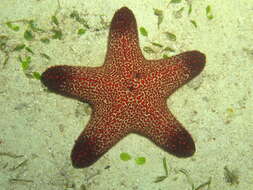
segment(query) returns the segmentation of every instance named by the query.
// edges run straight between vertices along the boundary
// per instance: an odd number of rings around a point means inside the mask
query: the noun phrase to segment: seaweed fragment
[[[211,176],[208,181],[201,184],[199,186],[192,190],[201,190],[205,187],[207,186],[207,190],[209,189],[211,182]]]
[[[14,167],[9,170],[13,171],[21,167],[23,167],[27,165],[28,161],[28,159],[25,160],[21,162],[21,163]]]
[[[84,28],[89,29],[90,29],[90,26],[88,25],[88,21],[80,16],[80,14],[75,10],[71,12],[70,17],[70,18],[74,19],[74,20],[82,25],[83,25]]]
[[[206,8],[206,15],[209,20],[212,20],[214,17],[212,13],[211,7],[209,4]]]
[[[165,32],[166,37],[171,41],[176,41],[176,35],[170,32]]]
[[[237,171],[235,170],[229,170],[227,166],[225,166],[224,169],[224,174],[225,182],[231,184],[229,185],[234,185],[239,184],[239,176]]]
[[[168,176],[168,169],[166,161],[166,159],[164,156],[163,161],[163,166],[165,173],[166,174],[162,176],[158,176],[154,182],[155,183],[161,182],[161,181],[165,180]]]
[[[144,27],[140,27],[140,31],[141,35],[147,37],[148,36],[148,32],[147,31]]]
[[[6,26],[12,30],[15,31],[19,31],[20,27],[18,25],[14,25],[10,22],[6,22]]]
[[[158,9],[152,9],[154,10],[154,14],[158,17],[158,24],[157,22],[158,29],[163,20],[164,16],[163,15],[163,11]]]
[[[211,176],[208,181],[201,184],[196,187],[195,186],[195,185],[192,178],[191,177],[188,171],[184,169],[180,169],[179,171],[185,175],[189,184],[191,185],[191,190],[201,190],[205,187],[207,186],[207,190],[209,190],[211,182]]]
[[[170,3],[175,3],[176,4],[177,3],[181,3],[182,0],[171,0]]]
[[[18,155],[14,153],[8,152],[0,152],[0,156],[7,156],[15,159],[16,158],[24,157],[24,155]]]
[[[32,183],[35,181],[27,179],[16,178],[12,178],[8,180],[10,183]]]
[[[183,173],[186,177],[188,182],[191,186],[192,190],[194,190],[194,183],[188,171],[184,169],[180,169],[179,172]]]

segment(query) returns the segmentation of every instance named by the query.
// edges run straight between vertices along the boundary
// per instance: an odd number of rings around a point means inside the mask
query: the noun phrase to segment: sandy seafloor
[[[0,190],[91,190],[187,190],[196,189],[199,185],[211,180],[210,186],[204,186],[198,190],[253,190],[253,110],[253,0],[230,1],[226,0],[192,0],[192,14],[187,14],[189,6],[185,0],[178,4],[169,4],[167,0],[149,0],[143,1],[135,0],[111,0],[105,1],[71,0],[60,0],[60,10],[56,0],[28,0],[24,1],[12,0],[0,0],[0,35],[9,37],[5,50],[9,55],[9,61],[4,65],[5,54],[0,50]],[[165,152],[143,137],[132,134],[123,139],[98,161],[90,167],[83,169],[74,169],[71,164],[70,153],[75,140],[88,122],[91,111],[88,105],[47,91],[38,80],[26,77],[17,56],[30,56],[32,60],[27,73],[37,72],[41,73],[50,66],[64,64],[90,66],[98,66],[103,64],[107,45],[108,25],[115,11],[123,6],[128,6],[134,13],[137,19],[138,27],[143,26],[148,30],[148,38],[140,35],[140,47],[150,46],[150,42],[156,42],[174,48],[175,52],[168,53],[169,56],[182,52],[195,49],[205,53],[207,57],[207,63],[205,69],[199,76],[176,92],[168,99],[167,104],[177,118],[193,136],[196,144],[196,152],[194,156],[186,159],[180,159]],[[22,35],[28,26],[22,22],[12,23],[19,26],[20,30],[16,32],[5,26],[5,22],[25,19],[29,20],[33,19],[39,28],[49,31],[56,26],[50,21],[56,10],[60,28],[63,32],[63,40],[51,40],[49,44],[40,43],[39,38],[51,35],[47,33],[35,33],[35,39],[27,42]],[[72,11],[76,11],[88,22],[89,28],[83,36],[78,36],[76,32],[82,25],[69,17]],[[156,178],[165,174],[162,161],[165,156],[169,170],[168,176],[163,182],[153,183]],[[228,179],[224,177],[224,170],[225,166],[238,177],[237,183],[231,184]],[[31,48],[34,55],[25,50],[11,52],[15,45],[24,43]],[[159,29],[153,9],[159,9],[163,11],[164,17]],[[162,54],[156,46],[156,54],[144,53],[146,59],[154,59],[161,58]],[[129,153],[133,158],[128,161],[122,161],[119,156],[123,151]],[[177,36],[177,41],[169,41],[163,32],[171,32]],[[209,4],[212,9],[213,19],[209,20],[206,15],[206,8]],[[146,163],[142,165],[137,165],[134,159],[138,157],[146,157]],[[181,7],[185,7],[181,15],[175,14]],[[197,24],[197,28],[189,21],[194,20]],[[50,60],[42,56],[43,53],[49,56]],[[186,171],[188,176],[179,171]]]

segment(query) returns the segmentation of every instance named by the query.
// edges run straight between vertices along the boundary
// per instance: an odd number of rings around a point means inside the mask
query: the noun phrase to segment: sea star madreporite
[[[121,139],[130,133],[137,133],[151,139],[154,143],[173,155],[180,157],[185,157],[192,156],[195,151],[195,145],[191,136],[174,117],[169,110],[166,104],[166,99],[178,88],[196,76],[203,70],[205,63],[205,55],[197,51],[193,51],[185,52],[167,59],[153,60],[146,60],[143,55],[139,46],[137,27],[135,18],[131,10],[124,6],[116,12],[111,22],[107,52],[104,64],[99,67],[65,66],[67,65],[49,67],[42,75],[42,82],[51,90],[59,94],[87,102],[91,105],[93,111],[89,122],[84,130],[76,141],[71,154],[72,162],[73,166],[77,168],[87,167],[91,165],[96,161]]]

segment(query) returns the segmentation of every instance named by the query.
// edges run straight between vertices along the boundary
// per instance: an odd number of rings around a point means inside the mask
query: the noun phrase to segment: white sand
[[[108,28],[102,29],[99,15],[104,15],[105,22],[110,22],[115,11],[123,6],[127,6],[134,11],[139,27],[143,26],[149,31],[149,40],[173,47],[179,53],[184,51],[196,49],[205,53],[207,57],[207,64],[202,74],[172,95],[168,101],[168,106],[194,137],[196,144],[197,152],[193,157],[186,159],[179,159],[163,151],[146,139],[137,135],[130,135],[121,141],[96,163],[87,169],[74,169],[69,158],[74,141],[87,123],[89,119],[89,112],[84,112],[87,106],[75,100],[70,99],[51,93],[47,93],[38,80],[30,79],[25,76],[17,59],[18,55],[24,56],[30,54],[25,51],[11,53],[9,63],[3,68],[4,53],[0,52],[0,189],[7,190],[60,190],[85,190],[116,190],[147,190],[151,189],[160,190],[188,190],[192,189],[188,178],[178,170],[185,169],[196,187],[212,178],[209,190],[231,190],[235,189],[248,190],[253,190],[253,116],[252,106],[253,98],[252,94],[253,74],[253,0],[228,1],[192,0],[192,14],[187,16],[188,6],[185,2],[175,5],[168,5],[168,0],[145,1],[121,0],[96,1],[60,0],[61,8],[57,16],[60,23],[60,27],[64,32],[64,38],[60,40],[52,40],[48,46],[37,41],[27,42],[23,39],[22,33],[26,28],[24,24],[17,23],[22,29],[18,32],[13,32],[4,25],[0,25],[0,35],[8,36],[10,46],[20,43],[25,43],[30,46],[35,53],[32,57],[32,70],[42,73],[49,66],[62,64],[92,66],[97,66],[103,64],[107,43]],[[22,19],[34,19],[39,27],[48,30],[53,27],[49,20],[57,9],[57,1],[43,0],[0,0],[0,23]],[[76,31],[81,25],[68,17],[74,9],[83,14],[93,30],[98,27],[99,31],[88,31],[81,37],[76,36]],[[231,185],[224,180],[224,166],[238,171],[239,179],[239,185]],[[165,156],[169,167],[169,177],[160,183],[153,183],[157,176],[164,175],[162,160]],[[158,31],[157,27],[157,18],[153,13],[153,7],[164,11],[164,19]],[[119,158],[120,152],[127,152],[132,155],[133,159],[127,162],[122,162]],[[177,42],[171,42],[163,36],[166,31],[176,34]],[[205,9],[207,5],[211,6],[214,17],[211,21],[206,18]],[[144,156],[148,161],[142,166],[135,165],[134,158]],[[140,47],[149,46],[148,40],[140,35]],[[181,8],[185,7],[181,18],[175,18],[173,13]],[[159,58],[162,54],[152,55],[143,53],[148,59]],[[5,152],[24,156],[17,158],[3,155]],[[38,54],[45,53],[52,58],[49,62]],[[199,27],[195,28],[189,21],[194,19]],[[207,185],[200,190],[208,190]],[[110,169],[103,169],[108,165]]]

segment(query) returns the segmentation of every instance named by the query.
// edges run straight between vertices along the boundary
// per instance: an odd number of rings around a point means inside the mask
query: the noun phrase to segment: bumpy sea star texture
[[[174,117],[169,110],[166,104],[166,99],[178,88],[196,76],[203,70],[205,63],[205,55],[197,51],[193,51],[185,52],[167,59],[153,60],[146,60],[143,55],[139,46],[137,27],[135,18],[131,10],[124,6],[116,12],[111,22],[107,53],[103,66],[97,67],[65,66],[67,65],[49,67],[42,75],[42,79],[43,84],[56,93],[90,103],[92,110],[91,118],[87,125],[76,141],[71,154],[72,163],[74,167],[79,168],[87,167],[93,164],[115,144],[129,133],[136,133],[148,138],[164,150],[178,157],[188,157],[193,155],[195,151],[195,145],[191,136]]]

